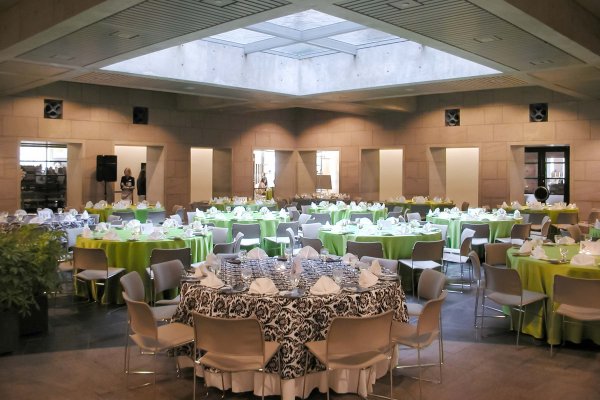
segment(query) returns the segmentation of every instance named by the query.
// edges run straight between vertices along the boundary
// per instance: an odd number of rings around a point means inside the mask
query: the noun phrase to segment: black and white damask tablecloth
[[[265,340],[281,342],[280,350],[267,367],[266,371],[277,374],[285,381],[303,376],[305,368],[306,349],[303,343],[325,339],[332,320],[338,316],[372,316],[394,309],[396,321],[408,321],[404,294],[398,280],[379,280],[377,284],[365,291],[357,292],[358,271],[351,267],[343,265],[341,261],[327,262],[306,260],[303,264],[303,270],[299,287],[305,294],[300,297],[287,297],[283,295],[269,296],[257,296],[245,292],[232,294],[204,287],[196,282],[184,283],[181,292],[181,302],[172,320],[192,325],[192,310],[208,316],[239,318],[256,317],[263,327]],[[253,278],[265,276],[271,278],[279,290],[286,291],[290,289],[288,280],[289,266],[284,270],[277,260],[269,259],[261,261],[248,261],[253,270]],[[319,296],[309,294],[309,289],[321,275],[332,276],[332,271],[337,268],[342,269],[344,274],[342,284],[343,290],[338,294]],[[225,263],[219,276],[228,284],[234,285],[240,282],[241,265]],[[324,366],[319,363],[313,358],[309,358],[309,373],[324,370]]]

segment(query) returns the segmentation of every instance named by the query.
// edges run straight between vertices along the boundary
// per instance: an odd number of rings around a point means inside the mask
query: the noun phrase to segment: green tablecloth
[[[103,209],[85,208],[86,211],[90,214],[100,214],[100,219],[99,217],[100,222],[106,222],[109,215],[116,211],[122,211],[131,210],[135,213],[135,218],[141,222],[145,223],[147,221],[148,211],[164,211],[164,208],[154,208],[152,207],[143,209],[139,209],[134,206],[128,209],[124,210],[117,210],[111,207],[108,207]]]
[[[259,211],[262,207],[266,207],[270,209],[275,210],[278,204],[274,203],[269,203],[257,204],[253,203],[239,204],[234,205],[233,203],[209,203],[209,207],[214,207],[221,211],[226,211],[227,207],[230,207],[231,210],[238,206],[243,206],[246,210],[255,211]]]
[[[429,205],[430,209],[434,210],[434,209],[438,208],[442,210],[446,208],[452,209],[456,205],[452,202],[441,202],[427,201],[423,204]],[[410,206],[415,204],[419,204],[412,201],[408,201],[404,202],[386,202],[387,207],[391,210],[396,206],[404,207],[402,208],[406,209],[411,207]]]
[[[551,209],[531,209],[527,207],[520,208],[520,213],[533,214],[541,214],[548,215],[550,218],[552,223],[556,223],[559,213],[578,213],[580,209],[574,208],[576,209],[563,209],[559,210]],[[511,214],[515,210],[511,207],[509,207],[504,209]]]
[[[548,311],[551,316],[554,275],[563,275],[572,277],[592,279],[600,279],[600,267],[594,266],[576,266],[569,264],[552,264],[547,261],[537,260],[530,257],[520,257],[513,254],[519,249],[509,249],[507,257],[507,266],[518,270],[524,289],[544,293],[549,296],[548,305]],[[565,324],[565,332],[561,331],[560,317],[551,317],[548,324],[548,318],[541,319],[537,316],[542,315],[542,305],[537,303],[528,306],[526,318],[523,323],[523,332],[538,338],[547,338],[548,343],[559,344],[562,338],[575,343],[579,343],[585,338],[593,340],[596,344],[600,344],[600,326]],[[550,246],[543,246],[549,258],[560,258],[558,247]],[[568,259],[579,252],[579,245],[568,245]]]
[[[343,219],[351,219],[351,214],[362,213],[366,213],[368,212],[372,214],[373,221],[376,222],[380,219],[386,219],[388,211],[387,208],[382,209],[378,210],[351,210],[347,208],[339,210],[330,210],[325,207],[318,207],[316,208],[310,208],[309,211],[311,213],[327,213],[330,215],[332,224],[336,224],[338,222]]]
[[[212,234],[210,233],[206,236],[195,236],[191,238],[183,238],[163,240],[148,240],[146,235],[142,235],[139,241],[127,241],[131,234],[128,230],[117,230],[122,241],[117,241],[89,239],[78,236],[76,246],[86,248],[101,248],[105,250],[108,260],[109,266],[114,267],[125,268],[126,272],[138,271],[146,286],[146,293],[150,293],[149,281],[146,277],[146,269],[149,265],[150,256],[154,248],[171,249],[190,247],[192,256],[192,262],[202,262],[212,250]],[[107,285],[101,300],[102,304],[113,303],[122,303],[121,290],[117,277]],[[184,231],[180,229],[171,229],[166,236],[180,236]],[[76,287],[76,293],[80,295],[86,295],[85,288]],[[96,291],[93,287],[92,294],[96,296]]]
[[[592,238],[600,238],[600,229],[590,226],[589,230],[589,234],[590,234]]]
[[[459,249],[460,245],[461,230],[463,224],[488,224],[490,227],[490,235],[489,240],[492,244],[496,238],[505,237],[510,237],[512,226],[516,223],[522,221],[510,218],[505,220],[492,220],[486,221],[462,219],[459,218],[455,219],[427,216],[427,221],[435,224],[448,225],[447,240],[449,247]]]

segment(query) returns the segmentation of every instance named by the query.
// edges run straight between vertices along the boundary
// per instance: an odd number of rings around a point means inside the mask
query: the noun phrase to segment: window
[[[254,158],[254,188],[258,188],[263,175],[267,177],[267,187],[274,187],[275,175],[275,150],[254,150],[253,156]]]
[[[20,164],[22,172],[21,191],[21,207],[29,212],[34,212],[39,208],[49,208],[55,210],[64,207],[66,202],[67,164],[67,144],[44,142],[22,142],[20,149]]]
[[[339,151],[317,151],[317,155],[316,159],[317,165],[316,164],[317,175],[329,175],[331,178],[331,186],[330,191],[333,193],[339,193]]]

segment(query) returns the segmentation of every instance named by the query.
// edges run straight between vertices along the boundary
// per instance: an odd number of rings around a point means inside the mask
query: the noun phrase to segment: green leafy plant
[[[35,296],[51,290],[56,290],[59,281],[57,272],[58,260],[65,256],[66,250],[63,245],[65,236],[65,232],[58,230],[49,230],[37,225],[24,225],[10,228],[0,232],[0,310],[16,310],[19,314],[26,316],[30,314],[31,307],[37,307]]]

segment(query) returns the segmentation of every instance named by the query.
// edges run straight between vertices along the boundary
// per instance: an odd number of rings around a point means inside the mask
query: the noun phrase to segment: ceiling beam
[[[308,41],[309,45],[310,44],[329,49],[353,55],[357,55],[357,48],[353,45],[328,38],[319,39]]]
[[[296,43],[294,40],[279,37],[275,37],[244,45],[243,49],[244,49],[245,54],[249,54],[257,52],[261,52],[280,47],[290,45]]]

